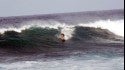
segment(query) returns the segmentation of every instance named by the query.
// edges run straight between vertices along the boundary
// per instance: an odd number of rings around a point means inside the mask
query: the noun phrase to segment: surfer
[[[64,43],[66,41],[65,38],[65,34],[61,33],[61,34],[60,38],[62,43]]]

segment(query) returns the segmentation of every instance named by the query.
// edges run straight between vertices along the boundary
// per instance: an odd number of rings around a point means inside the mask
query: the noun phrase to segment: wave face
[[[124,11],[122,10],[115,10],[113,11],[109,11],[91,12],[76,13],[62,14],[47,15],[37,16],[30,16],[20,17],[16,17],[0,18],[0,46],[2,47],[4,46],[9,47],[13,46],[12,47],[16,46],[23,47],[32,46],[30,47],[39,46],[59,46],[60,44],[59,36],[62,32],[63,33],[65,34],[65,38],[67,41],[67,43],[82,42],[80,43],[87,42],[91,42],[95,43],[102,42],[106,43],[107,42],[123,42],[124,40]]]

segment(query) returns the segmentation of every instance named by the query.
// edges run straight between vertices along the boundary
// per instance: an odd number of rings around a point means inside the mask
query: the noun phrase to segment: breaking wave
[[[81,24],[81,23],[74,25],[69,24],[69,25],[64,23],[60,23],[56,21],[52,21],[48,20],[46,21],[32,21],[21,23],[23,24],[19,26],[21,27],[14,27],[14,26],[3,28],[0,29],[1,34],[0,35],[0,46],[8,47],[13,46],[13,47],[18,46],[24,47],[31,46],[31,47],[34,46],[59,46],[61,42],[59,38],[60,34],[63,33],[65,34],[65,38],[69,43],[78,42],[98,42],[121,41],[123,42],[124,24],[124,20],[114,21],[109,21],[111,20],[105,21],[99,21],[92,23],[85,23]]]
[[[115,34],[120,36],[124,36],[124,20],[119,20],[115,21],[107,20],[108,21],[101,20],[103,21],[98,21],[93,23],[85,24],[78,24],[81,26],[90,27],[94,27],[98,28],[107,29]]]
[[[120,36],[124,36],[124,20],[123,19],[121,20],[112,21],[110,20],[104,20],[100,21],[102,20],[99,21],[86,23],[77,23],[74,25],[69,24],[65,23],[61,23],[57,21],[48,20],[46,21],[39,21],[41,20],[33,21],[23,22],[20,26],[16,27],[14,25],[10,26],[7,25],[0,28],[0,33],[4,33],[6,31],[12,31],[21,32],[23,30],[28,29],[32,27],[36,27],[47,28],[45,27],[50,28],[59,29],[60,27],[61,32],[65,34],[66,35],[66,39],[70,38],[73,33],[74,29],[75,31],[74,27],[78,26],[89,27],[99,28],[103,29],[107,29],[113,33]]]

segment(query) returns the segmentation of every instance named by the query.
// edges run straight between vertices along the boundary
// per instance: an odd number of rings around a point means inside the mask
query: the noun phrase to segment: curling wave
[[[60,41],[58,37],[62,32],[63,31],[63,27],[61,31],[61,28],[58,29],[46,27],[45,28],[37,27],[30,27],[30,28],[20,31],[22,32],[10,31],[6,31],[2,34],[0,36],[0,46],[8,47],[12,46],[13,47],[34,47],[39,46],[37,47],[44,46],[59,46],[61,42]],[[98,42],[103,39],[105,40],[120,41],[122,40],[118,36],[106,29],[105,29],[90,27],[89,27],[76,26],[72,28],[75,30],[72,31],[71,29],[71,33],[66,33],[69,32],[64,30],[64,34],[65,33],[67,37],[67,41],[72,42],[88,42],[92,41],[94,42],[98,41]],[[70,29],[69,30],[70,32]],[[68,37],[69,36],[71,37]]]

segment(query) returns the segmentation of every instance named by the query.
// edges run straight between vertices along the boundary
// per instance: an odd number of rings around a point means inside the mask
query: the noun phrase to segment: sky
[[[44,14],[62,13],[73,12],[77,12],[90,11],[105,10],[120,9],[124,9],[124,0],[0,0],[0,17],[16,16],[29,15]]]

